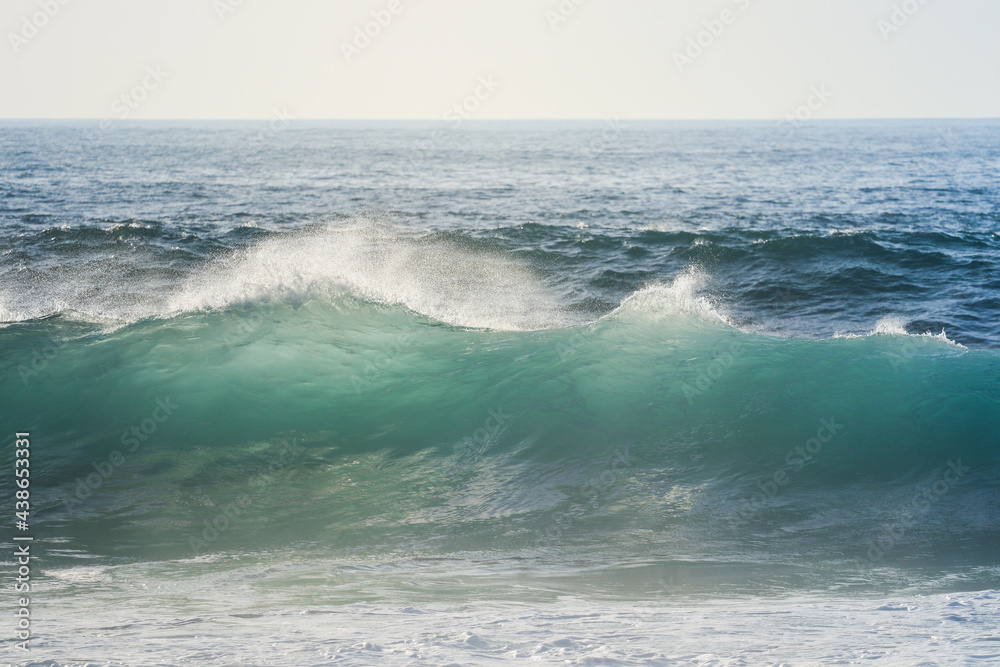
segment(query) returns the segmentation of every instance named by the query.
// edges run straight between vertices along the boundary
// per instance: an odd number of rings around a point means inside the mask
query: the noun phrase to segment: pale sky
[[[442,119],[458,103],[463,114],[476,119],[545,118],[661,119],[688,118],[782,118],[797,111],[812,118],[941,117],[1000,117],[1000,2],[989,0],[250,0],[1,0],[0,118],[219,118]],[[386,25],[369,24],[369,43],[355,35],[373,20],[373,11]],[[704,46],[687,48],[700,37]]]

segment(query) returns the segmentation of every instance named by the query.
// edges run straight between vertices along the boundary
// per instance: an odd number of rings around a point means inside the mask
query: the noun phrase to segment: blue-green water
[[[200,619],[239,607],[241,614],[346,611],[356,617],[420,604],[526,603],[545,607],[569,596],[589,604],[708,605],[735,598],[767,606],[775,596],[856,596],[885,605],[893,596],[991,594],[998,586],[1000,434],[1000,123],[937,122],[822,123],[790,130],[759,123],[483,123],[457,131],[420,123],[297,123],[263,135],[255,124],[125,124],[95,139],[88,123],[6,123],[0,130],[0,418],[8,461],[15,431],[32,432],[32,533],[37,541],[41,627],[60,628],[40,641],[64,660],[91,656],[65,637],[97,594],[143,618],[148,594],[170,611],[139,623],[163,629],[188,612]],[[256,629],[207,631],[222,646]],[[4,497],[13,497],[12,474],[0,478]]]

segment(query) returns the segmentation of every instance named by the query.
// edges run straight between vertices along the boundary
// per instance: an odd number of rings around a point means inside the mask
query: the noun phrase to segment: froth
[[[146,294],[138,293],[136,273],[113,256],[105,260],[78,267],[62,267],[48,273],[26,272],[22,275],[5,274],[0,290],[0,323],[20,322],[43,318],[58,314],[70,319],[114,325],[156,316],[162,312],[162,300],[152,289]]]
[[[896,316],[886,316],[877,321],[875,326],[872,330],[869,335],[907,335],[906,322],[902,317]]]
[[[678,275],[670,283],[657,283],[644,287],[626,298],[611,315],[616,316],[623,315],[656,319],[679,315],[721,323],[731,326],[731,321],[718,308],[707,295],[708,275],[699,270],[692,268]]]
[[[402,229],[364,219],[344,226],[332,226],[270,239],[222,261],[190,280],[168,303],[169,312],[183,312],[226,307],[237,303],[292,299],[348,293],[369,301],[400,306],[442,322],[463,327],[502,330],[527,330],[551,327],[569,323],[559,303],[546,289],[541,279],[529,268],[508,255],[444,239],[411,234]]]
[[[948,338],[944,330],[937,334],[928,332],[917,334],[912,334],[907,331],[907,320],[897,315],[891,315],[880,318],[869,332],[865,334],[847,333],[839,332],[835,334],[833,338],[862,338],[872,336],[914,336],[934,339],[961,347],[964,347]]]

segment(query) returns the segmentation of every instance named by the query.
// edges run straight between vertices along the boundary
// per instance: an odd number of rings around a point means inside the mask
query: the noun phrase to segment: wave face
[[[472,152],[506,151],[511,163],[535,170],[509,177],[526,192],[484,189],[492,166],[455,189],[435,181],[430,194],[409,190],[411,163],[396,165],[397,198],[365,213],[330,215],[334,204],[362,200],[367,184],[352,182],[336,151],[311,152],[310,145],[340,141],[337,128],[290,130],[280,150],[234,143],[242,129],[227,127],[211,140],[199,129],[124,129],[103,149],[128,161],[127,143],[141,141],[162,152],[157,174],[192,158],[232,165],[260,194],[200,181],[147,183],[122,167],[68,182],[64,215],[38,203],[51,147],[41,141],[6,180],[0,304],[0,419],[33,436],[34,524],[53,568],[81,563],[210,562],[247,556],[265,565],[295,552],[321,571],[335,570],[346,600],[364,600],[368,572],[413,593],[412,586],[472,596],[435,569],[455,558],[482,577],[482,587],[516,597],[526,561],[546,594],[572,587],[647,596],[650,590],[711,590],[904,588],[922,580],[941,590],[996,587],[1000,494],[1000,344],[996,223],[974,176],[944,192],[902,152],[907,185],[870,170],[828,202],[828,181],[794,176],[816,150],[858,170],[837,131],[817,129],[819,147],[788,153],[791,163],[737,161],[748,149],[725,130],[689,168],[706,179],[704,188],[662,159],[651,162],[649,181],[622,188],[620,177],[654,148],[708,140],[701,131],[646,128],[605,154],[609,173],[581,186],[575,152],[557,161],[568,173],[545,181],[553,165],[528,153],[532,140],[553,150],[581,144],[568,129],[535,129],[530,137],[496,129],[466,139]],[[759,175],[758,188],[718,184],[706,174],[738,165]],[[380,136],[396,158],[412,136],[402,129]],[[800,180],[798,204],[789,204],[789,185],[769,171]],[[73,126],[50,129],[53,146],[73,138]],[[865,126],[875,147],[886,146],[888,130]],[[531,196],[542,186],[553,189],[551,211]],[[59,168],[71,172],[88,164],[86,149]],[[420,157],[432,182],[440,155]],[[929,143],[927,127],[895,130]],[[908,193],[897,214],[886,212],[901,187]],[[39,136],[7,128],[6,142]],[[280,158],[301,148],[299,167]],[[974,123],[963,131],[983,142]]]
[[[108,332],[83,331],[78,321],[46,320],[4,330],[5,350],[39,351],[41,362],[8,366],[3,391],[4,411],[37,436],[44,451],[39,530],[67,541],[66,556],[81,553],[161,559],[310,543],[327,549],[425,553],[583,549],[596,557],[682,558],[758,565],[803,560],[832,569],[831,563],[989,566],[995,557],[1000,391],[1000,358],[995,351],[963,348],[939,336],[912,336],[892,331],[863,337],[810,340],[749,333],[730,325],[694,293],[697,277],[685,274],[670,284],[647,287],[595,322],[544,329],[508,331],[451,326],[399,305],[365,300],[348,292],[287,303],[255,301],[139,322]],[[505,301],[496,306],[504,323],[511,312]],[[228,295],[211,294],[207,301],[228,304]]]

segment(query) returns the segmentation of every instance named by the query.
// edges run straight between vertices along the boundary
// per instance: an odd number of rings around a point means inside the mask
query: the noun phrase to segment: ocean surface
[[[997,664],[1000,646],[1000,121],[608,122],[1,122],[0,129],[0,435],[5,463],[0,490],[10,516],[0,577],[13,610],[14,432],[31,433],[32,638],[30,655],[15,649],[10,618],[0,662],[27,665],[358,665]]]

